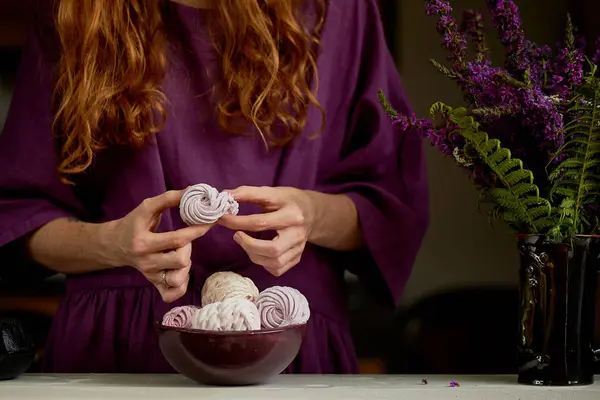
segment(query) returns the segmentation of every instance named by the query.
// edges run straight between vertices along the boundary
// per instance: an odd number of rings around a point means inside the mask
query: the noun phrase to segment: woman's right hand
[[[180,298],[186,293],[192,261],[191,260],[192,241],[204,235],[215,224],[190,226],[179,230],[161,233],[154,232],[159,224],[162,212],[178,206],[184,190],[168,191],[158,196],[144,200],[140,205],[123,218],[113,222],[106,240],[113,241],[112,246],[107,246],[115,250],[111,258],[116,265],[123,266],[132,266],[139,270],[148,280],[156,286],[165,302],[170,303]]]

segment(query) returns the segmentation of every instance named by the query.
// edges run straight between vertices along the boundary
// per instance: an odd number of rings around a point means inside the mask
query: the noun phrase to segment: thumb
[[[145,199],[140,206],[141,211],[148,216],[150,216],[161,213],[166,210],[171,208],[178,207],[180,202],[183,195],[188,188],[181,190],[171,190],[163,193],[157,196]]]

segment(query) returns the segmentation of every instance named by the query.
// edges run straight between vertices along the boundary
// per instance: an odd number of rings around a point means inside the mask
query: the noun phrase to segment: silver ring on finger
[[[167,278],[167,274],[168,270],[163,270],[162,273],[162,281],[163,285],[167,288],[171,287],[170,286],[168,283]]]

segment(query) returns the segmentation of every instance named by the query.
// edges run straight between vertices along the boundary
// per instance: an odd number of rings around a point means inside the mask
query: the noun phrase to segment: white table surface
[[[0,400],[44,399],[83,400],[101,399],[106,400],[130,400],[134,399],[155,400],[214,400],[229,399],[252,400],[286,399],[352,400],[356,399],[385,400],[425,399],[430,400],[461,399],[502,400],[507,399],[540,400],[579,399],[600,400],[600,376],[594,385],[574,387],[533,387],[516,384],[516,376],[438,376],[428,377],[428,384],[421,384],[421,376],[379,375],[309,375],[279,376],[269,384],[246,387],[208,387],[199,385],[180,375],[114,375],[110,374],[80,375],[49,375],[27,374],[15,380],[0,382]],[[449,382],[454,379],[461,387],[450,387]]]

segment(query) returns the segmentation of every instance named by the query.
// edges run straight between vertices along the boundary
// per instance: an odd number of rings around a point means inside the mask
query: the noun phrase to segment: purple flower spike
[[[585,59],[582,46],[586,46],[575,36],[575,30],[569,17],[567,27],[567,33],[563,47],[559,49],[555,62],[552,83],[555,93],[563,99],[571,99],[574,89],[582,84],[584,73],[584,61]]]
[[[427,0],[426,11],[427,15],[436,15],[439,17],[437,25],[437,30],[442,36],[442,43],[443,47],[450,51],[451,54],[448,58],[456,69],[460,70],[466,58],[467,50],[467,41],[465,36],[459,31],[458,26],[452,14],[452,8],[448,0]]]
[[[517,5],[511,0],[486,0],[492,19],[494,26],[498,31],[501,43],[506,46],[507,52],[507,66],[510,72],[520,74],[529,68],[524,52],[526,48],[526,44],[524,32],[521,26],[520,14]]]
[[[450,125],[439,128],[434,127],[433,123],[429,120],[417,118],[415,115],[410,116],[400,115],[393,120],[393,124],[403,131],[416,130],[429,140],[431,144],[443,153],[447,155],[451,155],[454,149],[458,144],[457,140],[459,139],[458,135],[452,135],[452,131],[456,128]]]
[[[488,50],[485,41],[484,27],[483,20],[483,15],[479,12],[475,10],[466,10],[463,14],[463,20],[461,28],[463,32],[467,34],[472,39],[474,46],[476,57],[475,56],[476,61],[483,61],[487,54]]]
[[[530,77],[531,82],[536,86],[545,86],[547,77],[552,75],[552,48],[546,45],[538,46],[531,42],[526,40],[525,45],[524,56],[529,67]]]

